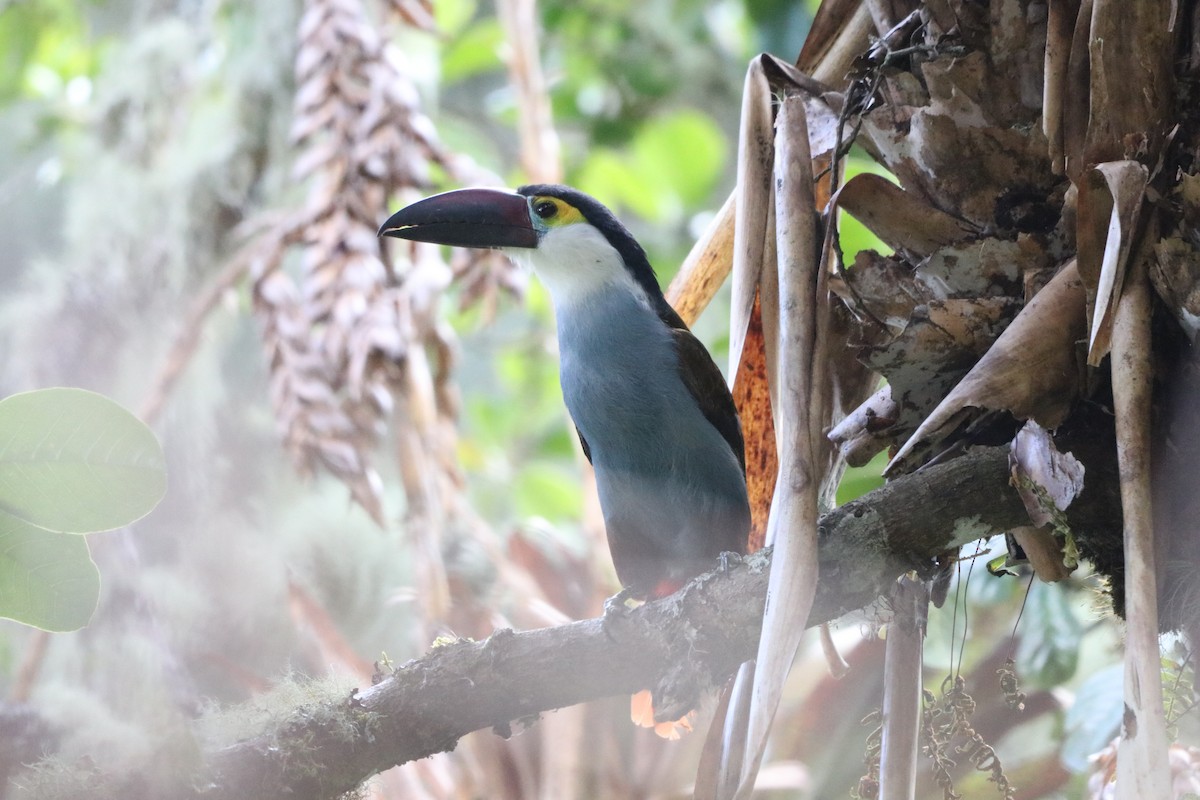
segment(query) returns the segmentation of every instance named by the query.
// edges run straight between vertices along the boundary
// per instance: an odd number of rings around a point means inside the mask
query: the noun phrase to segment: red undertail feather
[[[686,584],[686,580],[675,578],[663,578],[656,584],[648,594],[648,599],[659,599],[673,594],[678,591]]]

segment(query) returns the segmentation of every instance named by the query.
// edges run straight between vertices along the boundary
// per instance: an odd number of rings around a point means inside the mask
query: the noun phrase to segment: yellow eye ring
[[[562,227],[585,221],[583,216],[579,210],[561,199],[551,196],[534,196],[531,201],[531,214],[544,221],[548,227]]]

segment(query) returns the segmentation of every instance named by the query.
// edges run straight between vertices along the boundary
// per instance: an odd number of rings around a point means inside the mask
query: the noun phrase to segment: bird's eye
[[[534,211],[541,219],[551,219],[557,214],[558,208],[556,204],[551,201],[544,200],[537,202],[534,206]]]

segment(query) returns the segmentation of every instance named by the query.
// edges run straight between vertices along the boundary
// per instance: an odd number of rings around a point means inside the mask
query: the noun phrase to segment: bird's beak
[[[522,195],[494,189],[474,188],[446,192],[419,201],[395,213],[381,227],[379,235],[432,243],[479,248],[513,247],[520,248],[535,248],[538,243],[538,235],[531,222],[528,199]]]

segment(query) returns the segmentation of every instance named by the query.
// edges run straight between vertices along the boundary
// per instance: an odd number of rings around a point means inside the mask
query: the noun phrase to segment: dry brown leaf
[[[1149,163],[1153,163],[1167,131],[1162,121],[1173,98],[1171,87],[1176,39],[1182,26],[1171,24],[1177,3],[1172,0],[1148,0],[1132,3],[1121,0],[1093,0],[1087,44],[1089,59],[1088,121],[1084,150],[1085,161],[1092,164],[1149,155]]]
[[[850,467],[860,467],[866,465],[875,454],[896,443],[896,426],[900,413],[899,407],[892,398],[890,386],[884,385],[831,429],[827,437],[838,448],[840,455]]]
[[[1083,489],[1084,467],[1071,453],[1062,453],[1057,449],[1049,432],[1032,420],[1028,420],[1013,439],[1010,451],[1011,482],[1019,493],[1034,526],[1046,526],[1054,523],[1059,512],[1065,511]]]
[[[1093,6],[1093,0],[1080,0],[1078,11],[1075,17],[1067,67],[1066,84],[1071,90],[1067,91],[1063,103],[1063,145],[1066,174],[1077,187],[1080,182],[1080,177],[1086,167],[1084,159],[1084,147],[1088,129],[1089,101],[1088,93],[1080,89],[1090,82],[1090,61],[1089,44]]]
[[[816,80],[838,90],[845,89],[850,83],[850,75],[854,62],[867,48],[874,26],[870,13],[865,4],[856,0],[837,0],[833,2],[822,2],[813,24],[816,33],[809,34],[796,65]],[[820,18],[828,5],[830,12],[826,20]]]
[[[1023,297],[1023,277],[1051,265],[1046,263],[1047,255],[1043,247],[1020,238],[1016,242],[992,237],[939,249],[919,264],[914,277],[936,297]]]
[[[1151,340],[1152,309],[1147,271],[1150,248],[1143,245],[1135,255],[1116,312],[1112,341],[1112,380],[1124,539],[1126,645],[1124,690],[1125,713],[1118,753],[1116,800],[1139,800],[1143,798],[1169,796],[1170,774],[1166,756],[1168,738],[1162,693],[1158,601],[1159,573],[1151,486],[1153,371]],[[1158,233],[1153,220],[1149,230]]]
[[[1010,445],[1010,482],[1017,489],[1033,524],[1013,529],[1011,534],[1023,551],[1034,573],[1044,582],[1062,581],[1074,570],[1076,563],[1067,563],[1063,542],[1059,542],[1057,529],[1063,518],[1061,514],[1083,490],[1084,466],[1069,453],[1062,453],[1057,449],[1049,432],[1030,419],[1019,431]]]
[[[795,65],[805,73],[811,73],[820,66],[844,29],[853,24],[853,20],[863,4],[861,0],[825,0],[820,3]]]
[[[1109,351],[1115,310],[1127,270],[1148,180],[1148,170],[1135,160],[1100,164],[1093,171],[1104,179],[1103,186],[1091,181],[1085,194],[1089,201],[1085,204],[1081,202],[1078,239],[1080,243],[1079,270],[1094,301],[1091,307],[1088,358],[1089,366],[1098,366]],[[1097,263],[1095,247],[1084,247],[1101,239],[1101,230],[1107,231],[1103,234],[1104,244]],[[1109,202],[1097,203],[1097,192],[1107,191]],[[1101,208],[1111,208],[1107,221],[1098,213]]]
[[[945,382],[943,375],[957,373],[960,378],[990,346],[1016,314],[1015,301],[1000,297],[981,297],[930,301],[914,309],[903,331],[886,344],[865,347],[860,358],[865,364],[886,377],[893,388],[893,399],[902,406],[923,404],[911,398],[913,392],[941,397],[939,386]]]
[[[1010,121],[1002,125],[993,124],[992,119],[1008,119],[1012,116],[1004,105],[994,111],[992,106],[1004,103],[1006,98],[997,94],[993,68],[984,52],[973,52],[961,57],[927,62],[920,67],[925,86],[898,75],[891,91],[901,99],[865,115],[862,129],[905,189],[941,209],[954,209],[956,216],[981,229],[994,225],[997,205],[1007,201],[995,195],[996,186],[1019,186],[1024,194],[1046,194],[1056,181],[1049,168],[1046,144],[1038,130],[1013,129]],[[973,156],[969,170],[965,169],[960,156],[967,151]],[[905,88],[911,96],[902,97]]]
[[[928,616],[929,590],[926,582],[904,575],[894,586],[890,601],[894,614],[886,629],[885,657],[883,679],[882,721],[883,728],[879,770],[880,796],[887,798],[911,797],[916,782],[922,711],[922,672],[925,620]]]
[[[1065,562],[1063,543],[1057,537],[1051,528],[1045,527],[1024,526],[1011,529],[1010,533],[1023,552],[1028,563],[1036,576],[1044,582],[1051,583],[1065,580],[1075,570],[1073,565],[1069,567]]]
[[[748,552],[754,552],[765,545],[766,525],[778,469],[776,434],[772,417],[763,330],[761,300],[756,297],[734,386],[734,399],[740,416],[745,444],[746,477],[751,516]]]
[[[1150,274],[1154,287],[1166,305],[1170,309],[1194,343],[1200,330],[1200,252],[1190,243],[1178,236],[1161,240],[1155,244],[1155,259],[1150,266]]]
[[[841,422],[829,436],[853,464],[863,464],[876,452],[909,435],[932,408],[984,353],[1017,311],[1010,296],[1021,291],[1021,273],[1036,270],[1044,255],[1038,247],[1027,252],[1020,243],[988,239],[940,249],[923,261],[915,270],[899,256],[884,257],[873,251],[861,251],[846,276],[851,286],[842,286],[836,277],[832,284],[844,301],[885,325],[886,331],[874,326],[860,328],[858,346],[865,364],[886,377],[893,386],[880,392]]]
[[[1033,419],[1045,427],[1053,429],[1065,419],[1081,390],[1081,368],[1077,356],[1077,345],[1086,331],[1084,312],[1085,293],[1073,260],[1068,263],[1052,281],[1027,304],[989,350],[922,423],[893,458],[885,473],[901,472],[918,448],[925,450],[938,444],[958,426],[965,416],[983,409],[1007,411],[1019,419]]]
[[[849,213],[873,232],[890,247],[919,256],[929,255],[937,249],[962,242],[977,235],[978,229],[930,205],[920,198],[911,195],[884,177],[870,173],[863,173],[849,180],[835,195],[833,205]]]
[[[894,439],[905,437],[919,425],[933,409],[991,347],[1016,314],[1017,304],[1006,298],[978,298],[935,301],[915,308],[905,329],[887,344],[865,348],[860,357],[864,364],[885,377],[890,384],[890,400],[899,409],[889,435]],[[882,443],[882,431],[877,429],[874,437]]]
[[[879,323],[862,328],[859,337],[873,342],[883,336],[901,332],[916,307],[933,299],[937,296],[931,288],[919,281],[916,272],[900,257],[882,255],[872,249],[857,252],[853,265],[843,274],[831,277],[831,288],[849,308],[868,318],[867,322]]]
[[[1043,131],[1047,140],[1051,169],[1058,175],[1065,175],[1064,118],[1066,111],[1066,97],[1068,93],[1068,71],[1076,19],[1078,15],[1080,0],[1050,0],[1048,10],[1042,105]]]
[[[736,216],[734,228],[731,294],[731,313],[728,375],[736,375],[749,322],[764,265],[763,250],[766,240],[768,211],[771,195],[771,175],[773,155],[771,97],[760,59],[753,59],[747,71],[744,87],[738,150]]]
[[[759,58],[762,62],[764,73],[775,96],[799,95],[803,97],[811,151],[816,162],[831,154],[837,141],[841,113],[830,106],[832,101],[840,110],[842,99],[823,84],[790,64],[774,56],[764,53]],[[823,208],[828,198],[818,196],[818,206]],[[819,181],[819,186],[830,186],[826,177]],[[829,164],[822,164],[818,170],[827,168]]]
[[[817,256],[823,240],[818,231],[811,155],[802,97],[784,98],[776,123],[774,175],[778,263],[778,335],[764,337],[780,453],[778,478],[768,520],[767,539],[775,548],[756,666],[738,798],[749,796],[760,766],[785,679],[801,639],[816,587],[818,494],[823,478],[823,437],[817,441],[812,430],[827,418],[827,389],[816,366],[824,356],[820,349],[822,329],[827,324],[828,304]]]

